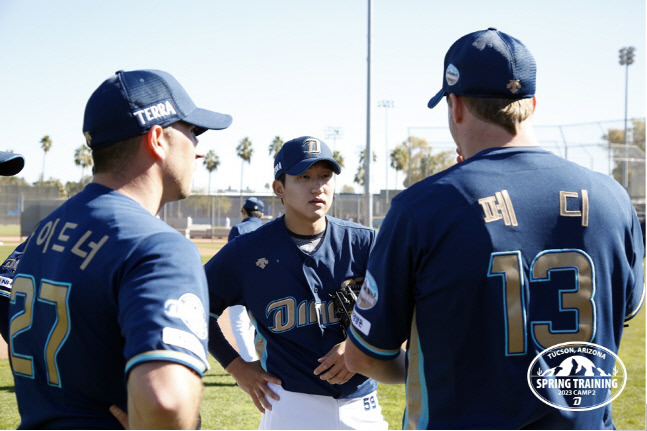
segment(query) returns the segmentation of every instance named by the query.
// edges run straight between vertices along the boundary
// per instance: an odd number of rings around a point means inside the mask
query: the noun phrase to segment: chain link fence
[[[631,128],[627,143],[610,143],[605,137],[611,129],[623,130],[624,121],[613,121],[561,126],[536,126],[537,135],[542,147],[560,156],[594,170],[614,177],[628,190],[640,219],[645,220],[645,174],[644,119],[635,120],[642,123],[642,131]],[[226,238],[230,227],[240,222],[242,204],[247,197],[255,196],[262,200],[265,207],[264,218],[265,222],[283,215],[283,205],[277,197],[264,192],[259,194],[247,193],[241,194],[193,195],[184,200],[166,204],[158,216],[174,228],[190,237]],[[34,186],[0,185],[0,225],[19,225],[22,237],[28,236],[39,221],[64,201],[59,196],[59,190],[52,186]],[[330,215],[364,224],[364,195],[336,193]],[[454,152],[455,147],[446,127],[411,127],[408,131],[410,137],[414,136],[428,140],[432,154],[444,151]],[[379,228],[390,206],[390,201],[402,190],[382,190],[373,196],[373,226]],[[407,172],[401,172],[395,176],[404,179]],[[641,140],[642,145],[637,145],[632,141]]]

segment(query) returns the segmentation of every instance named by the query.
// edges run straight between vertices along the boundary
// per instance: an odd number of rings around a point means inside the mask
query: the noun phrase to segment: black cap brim
[[[442,99],[445,95],[446,94],[444,89],[441,89],[428,103],[428,108],[433,109]]]
[[[232,117],[227,114],[223,114],[199,108],[197,108],[192,112],[186,116],[181,120],[187,123],[196,126],[196,136],[207,130],[223,130],[230,126],[232,122]]]
[[[23,168],[25,163],[23,155],[0,151],[0,175],[7,176],[11,176],[15,175],[20,172]]]
[[[286,173],[293,176],[301,175],[306,171],[313,165],[318,162],[323,161],[328,162],[331,164],[333,172],[339,175],[341,171],[339,164],[333,159],[327,158],[309,158],[300,161],[292,166],[286,170]]]

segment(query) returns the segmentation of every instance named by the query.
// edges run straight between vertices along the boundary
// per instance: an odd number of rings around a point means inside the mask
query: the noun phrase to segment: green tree
[[[333,151],[333,159],[337,162],[341,169],[345,168],[344,167],[344,159],[340,152],[338,151]]]
[[[354,178],[354,182],[361,186],[364,186],[365,180],[365,149],[360,151],[359,158],[359,163],[357,171]],[[377,158],[375,153],[373,151],[372,156],[372,161],[375,162]]]
[[[268,152],[270,156],[274,159],[282,147],[284,143],[284,141],[279,137],[281,136],[275,136],[275,137],[268,147]]]
[[[390,154],[390,166],[395,169],[396,173],[396,185],[397,183],[397,176],[399,171],[403,171],[406,169],[408,162],[408,152],[403,143],[392,150]]]
[[[81,167],[81,183],[83,183],[85,169],[93,165],[93,161],[91,151],[87,145],[83,144],[75,150],[74,155],[74,161],[76,165]]]
[[[32,184],[32,185],[36,187],[41,186],[55,186],[58,190],[60,199],[61,198],[66,198],[68,197],[66,188],[65,187],[58,179],[51,179],[44,181],[37,181]]]
[[[44,182],[45,174],[45,161],[47,153],[49,152],[52,146],[52,141],[49,135],[45,135],[40,141],[42,150],[44,151],[41,176],[40,180]]]
[[[242,160],[241,167],[240,195],[240,205],[242,208],[243,179],[244,177],[244,163],[250,163],[253,153],[253,149],[251,140],[247,136],[240,141],[240,142],[236,149],[237,155]]]
[[[215,152],[213,149],[208,151],[204,158],[203,163],[209,174],[208,195],[211,195],[211,180],[212,172],[216,170],[220,164],[219,156]]]
[[[445,151],[434,153],[432,148],[425,139],[411,136],[391,152],[391,166],[396,169],[396,173],[401,170],[406,173],[405,179],[403,185],[407,187],[427,177],[443,170],[455,164],[454,152],[449,151]]]
[[[342,189],[341,193],[350,194],[354,194],[355,192],[355,190],[353,186],[349,185],[344,185],[342,188]]]

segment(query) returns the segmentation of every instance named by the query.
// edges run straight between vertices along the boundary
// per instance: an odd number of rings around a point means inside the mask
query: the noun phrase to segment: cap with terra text
[[[227,128],[232,122],[232,116],[199,108],[194,103],[185,90],[173,76],[166,72],[158,70],[135,70],[133,71],[119,71],[105,81],[96,89],[87,102],[84,118],[83,131],[88,146],[93,150],[98,149],[128,138],[141,135],[147,132],[155,125],[166,127],[181,120],[195,126],[195,134],[199,135],[208,129],[219,130]]]
[[[444,65],[443,87],[428,103],[429,108],[434,108],[446,94],[455,94],[459,96],[486,98],[506,98],[517,99],[533,97],[535,95],[536,67],[534,58],[526,46],[519,40],[494,28],[468,34],[457,40],[450,48],[445,56]]]

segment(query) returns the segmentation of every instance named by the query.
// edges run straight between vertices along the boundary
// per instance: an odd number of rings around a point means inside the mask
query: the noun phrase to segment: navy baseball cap
[[[428,108],[434,108],[446,94],[451,93],[460,96],[487,98],[508,98],[517,99],[533,97],[535,93],[536,73],[536,64],[533,56],[524,44],[517,39],[494,28],[468,34],[457,40],[450,48],[445,56],[444,67],[443,87],[428,103]]]
[[[25,163],[24,158],[22,155],[9,152],[0,151],[0,175],[5,176],[12,176],[18,174],[23,168]]]
[[[300,175],[311,167],[315,162],[324,161],[330,162],[332,169],[336,174],[340,174],[341,169],[338,163],[334,160],[332,152],[324,142],[316,138],[309,136],[303,136],[284,143],[274,160],[274,169],[275,181],[283,174],[287,174],[295,176]]]
[[[106,80],[96,89],[87,102],[84,118],[83,131],[88,146],[93,150],[104,147],[127,138],[141,135],[149,131],[153,125],[167,126],[180,121],[196,126],[195,134],[199,135],[208,129],[219,130],[227,128],[232,122],[232,116],[203,109],[197,107],[184,89],[174,77],[164,71],[154,70],[143,70],[125,71],[121,70]]]
[[[259,211],[263,212],[264,206],[263,202],[259,199],[255,197],[251,197],[247,199],[246,198],[245,204],[244,202],[243,208],[249,211]]]

